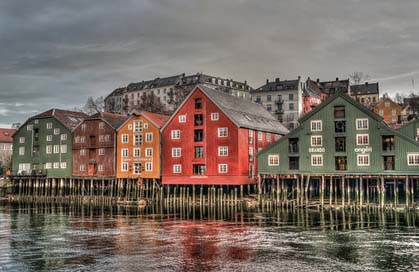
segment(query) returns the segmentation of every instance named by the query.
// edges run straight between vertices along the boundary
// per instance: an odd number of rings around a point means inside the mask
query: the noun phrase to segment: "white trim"
[[[310,146],[315,147],[319,147],[323,146],[323,144],[322,135],[313,135],[312,137],[311,135],[310,142]],[[315,138],[320,139],[320,143],[319,145],[316,141],[316,144],[313,144],[313,139]]]
[[[321,154],[315,154],[311,155],[311,166],[323,166],[324,162],[323,159],[323,155]],[[318,158],[316,159],[320,158],[320,163],[315,164],[314,161],[315,158]]]
[[[228,173],[228,165],[224,163],[222,164],[218,164],[218,173],[222,173],[223,174]],[[221,169],[224,168],[226,169]]]
[[[370,166],[370,155],[368,154],[357,154],[357,166]],[[362,163],[360,163],[360,158],[362,157],[366,157],[368,161],[366,164],[364,159]]]
[[[180,164],[174,164],[173,167],[173,173],[177,174],[182,173],[182,165]]]
[[[312,120],[310,123],[310,131],[317,132],[322,131],[322,120]],[[313,129],[313,125],[314,123],[319,124],[320,124],[319,129],[318,126],[316,125],[315,129]]]
[[[278,154],[274,154],[272,155],[268,155],[268,166],[279,166],[279,156]],[[276,161],[278,162],[275,162]]]
[[[408,166],[419,166],[419,153],[408,153],[407,156],[407,162]],[[411,163],[409,157],[412,156],[413,156],[413,163]],[[418,158],[415,158],[416,157]]]
[[[223,157],[224,157],[228,156],[228,146],[219,146],[218,149],[218,156]],[[225,152],[222,152],[223,151]],[[226,154],[223,154],[224,153]]]
[[[173,158],[177,158],[181,157],[181,148],[179,147],[176,147],[172,148],[172,156]]]
[[[356,134],[356,145],[362,145],[360,146],[365,145],[369,145],[370,141],[369,140],[369,134]],[[361,137],[365,137],[363,136],[367,136],[367,143],[361,143],[357,140],[360,140],[357,138]]]
[[[369,128],[369,119],[367,118],[359,118],[357,119],[356,120],[356,130],[368,130]],[[364,128],[365,127],[361,127],[357,126],[360,124],[357,122],[361,122],[362,125],[365,120],[366,122],[366,127]]]
[[[222,128],[218,128],[218,137],[221,138],[228,137],[228,128],[226,127],[220,127]],[[221,134],[220,132],[225,129],[225,135],[221,135]]]

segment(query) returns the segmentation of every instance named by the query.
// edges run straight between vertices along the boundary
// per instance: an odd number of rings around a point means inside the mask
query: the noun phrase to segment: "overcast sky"
[[[114,89],[132,82],[185,73],[201,72],[242,81],[247,80],[251,86],[257,88],[268,78],[294,79],[299,75],[304,77],[319,78],[324,81],[347,77],[353,71],[363,71],[371,76],[370,82],[379,81],[381,92],[411,92],[413,78],[419,91],[419,0],[396,1],[392,0],[354,0],[350,1],[306,0],[273,1],[221,0],[196,1],[172,0],[127,1],[103,0],[56,1],[50,0],[0,0],[0,125],[8,126],[14,122],[23,122],[34,113],[46,110],[53,107],[67,109],[82,105],[88,96],[106,95]]]

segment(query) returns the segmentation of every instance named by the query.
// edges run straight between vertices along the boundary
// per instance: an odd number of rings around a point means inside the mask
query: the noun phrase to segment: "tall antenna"
[[[412,77],[412,87],[413,93],[415,91],[414,80]]]

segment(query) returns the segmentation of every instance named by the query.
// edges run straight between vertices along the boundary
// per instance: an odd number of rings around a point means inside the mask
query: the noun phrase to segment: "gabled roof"
[[[252,90],[252,93],[278,91],[297,90],[299,87],[300,79],[295,79],[297,80],[281,80],[283,81],[277,80],[273,81],[266,84],[256,89]]]
[[[65,126],[71,130],[73,129],[86,118],[88,117],[88,115],[84,113],[80,112],[72,111],[57,109],[51,109],[49,110],[34,116],[30,117],[29,120],[44,118],[54,117],[59,121]]]
[[[380,93],[379,92],[379,83],[370,83],[366,82],[365,84],[355,85],[350,86],[351,94],[354,95],[376,94]]]
[[[0,142],[3,143],[13,143],[13,139],[12,137],[13,135],[16,131],[16,129],[2,128],[0,128]]]
[[[374,109],[376,109],[382,106],[385,102],[389,102],[401,110],[402,109],[401,106],[388,97],[385,97],[385,98],[381,100],[375,105]]]
[[[89,120],[100,119],[107,122],[112,128],[117,129],[129,118],[127,115],[118,114],[106,112],[102,112],[91,115],[90,117],[86,118],[86,120]]]
[[[160,128],[169,120],[170,116],[153,113],[145,111],[142,111],[139,113],[152,122],[159,128]]]
[[[278,120],[260,105],[248,100],[238,98],[221,91],[215,90],[207,86],[201,85],[197,85],[171,117],[164,127],[166,126],[189,99],[197,90],[201,90],[214,104],[218,106],[221,111],[237,126],[239,127],[274,133],[284,135],[288,133],[288,129],[281,124]]]
[[[321,91],[320,87],[317,84],[317,83],[309,78],[308,78],[306,82],[305,87],[303,90],[303,94],[306,96],[315,97],[320,97]]]

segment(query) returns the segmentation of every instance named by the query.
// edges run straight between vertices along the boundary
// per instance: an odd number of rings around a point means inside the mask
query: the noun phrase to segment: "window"
[[[179,117],[179,123],[185,123],[186,121],[186,115],[179,115],[178,119]]]
[[[100,148],[99,150],[98,148],[98,155],[102,156],[105,155],[105,149],[104,148]]]
[[[172,130],[171,133],[171,139],[180,139],[180,130]]]
[[[76,143],[80,143],[80,136],[76,136],[74,139],[75,144]],[[52,141],[52,136],[51,139]]]
[[[121,155],[124,159],[125,158],[129,156],[129,150],[127,148],[123,148],[122,150],[121,148]]]
[[[182,172],[182,168],[180,164],[176,164],[174,165],[173,166],[173,173],[180,173]]]
[[[27,125],[27,131],[32,131],[33,129],[33,125]]]
[[[314,120],[312,121],[311,122],[311,131],[322,131],[322,120]]]
[[[52,129],[53,126],[52,123],[48,122],[50,123],[46,123],[46,128],[48,129]]]
[[[322,136],[311,136],[311,146],[322,146]]]
[[[347,157],[345,156],[339,156],[335,157],[335,169],[339,171],[346,171],[347,169]]]
[[[228,128],[218,128],[218,137],[227,137],[228,135]]]
[[[201,98],[197,98],[196,100],[195,98],[195,109],[202,109],[202,100]]]
[[[289,157],[289,170],[299,170],[299,157]]]
[[[111,140],[111,135],[105,135],[105,142],[110,142]]]
[[[140,120],[136,121],[134,121],[134,132],[142,132],[142,128],[143,122]]]
[[[267,104],[266,107],[267,111],[270,112],[272,111],[272,104]]]
[[[289,100],[294,100],[294,95],[293,94],[289,94]]]
[[[226,146],[219,146],[218,149],[218,156],[228,156],[228,147]]]
[[[53,148],[53,152],[54,154],[58,154],[60,151],[60,145],[54,145]]]
[[[104,129],[105,127],[105,123],[104,122],[100,122],[99,125],[99,129]]]
[[[104,135],[99,135],[99,142],[104,142]],[[91,138],[92,138],[92,137],[91,136]]]
[[[145,141],[148,142],[152,142],[153,140],[153,133],[146,133],[146,137]]]
[[[216,121],[219,120],[219,113],[217,112],[213,113],[211,113],[211,119],[212,121]]]
[[[148,123],[144,123],[144,126],[143,124],[144,129],[148,129]]]
[[[58,169],[60,167],[60,163],[58,162],[54,162],[53,164],[53,168]]]
[[[202,164],[194,164],[193,167],[193,174],[196,175],[205,175],[206,173],[206,166]]]
[[[249,147],[249,161],[253,161],[254,154],[254,150],[253,147]]]
[[[218,164],[218,172],[221,173],[227,173],[228,169],[227,164]]]
[[[270,133],[266,133],[266,140],[267,142],[271,142],[271,134]]]
[[[172,148],[172,157],[181,157],[181,148]]]
[[[384,110],[382,109],[379,110],[379,115],[382,117],[384,117]]]
[[[153,166],[152,162],[146,162],[145,165],[145,171],[147,172],[151,172],[152,170],[152,166]]]
[[[59,135],[60,133],[60,129],[59,128],[55,128],[54,131],[54,135]]]
[[[363,155],[365,154],[358,154],[357,157],[357,165],[360,166],[369,166],[370,164],[370,156],[369,154]]]
[[[202,126],[203,124],[203,115],[201,114],[195,114],[194,117],[194,126]]]
[[[60,168],[65,169],[67,168],[67,163],[65,162],[61,162]]]
[[[345,133],[346,131],[346,121],[335,121],[335,133]]]
[[[134,135],[134,144],[135,146],[139,146],[143,144],[142,135],[143,134],[138,134]]]
[[[369,143],[369,134],[358,134],[356,135],[357,139],[357,145],[368,145]]]
[[[394,135],[384,135],[386,136],[382,136],[382,145],[383,151],[393,151],[395,150]]]
[[[47,145],[46,148],[46,154],[51,154],[52,152],[52,145]]]
[[[395,109],[393,109],[392,111],[391,109],[391,114],[392,116],[396,116],[397,114]]]
[[[294,103],[289,103],[289,110],[294,110]]]
[[[127,134],[122,134],[122,143],[128,143],[129,141],[129,135]]]
[[[346,152],[346,138],[344,137],[336,137],[335,140],[335,151],[338,152]]]
[[[289,153],[291,154],[300,152],[299,151],[299,139],[297,138],[289,138]]]
[[[25,137],[19,137],[19,143],[25,143]]]
[[[122,162],[121,169],[123,172],[127,172],[128,170],[128,163],[126,162]]]
[[[199,147],[195,147],[194,150],[195,158],[203,158],[204,156],[204,148],[200,146]]]
[[[81,126],[81,130],[84,131],[86,131],[87,125],[86,124],[82,124]]]
[[[128,130],[132,130],[132,124],[129,124],[128,126]]]
[[[86,149],[80,149],[80,156],[85,156],[86,154]]]
[[[249,138],[248,136],[249,140],[249,144],[253,144],[254,136],[254,131],[253,130],[249,130]]]
[[[263,139],[263,133],[259,131],[257,133],[257,137],[258,141],[262,141]]]
[[[356,119],[356,129],[359,130],[367,130],[369,126],[368,121],[368,119]]]
[[[46,170],[47,169],[51,169],[52,167],[52,163],[51,162],[47,162],[45,165]]]
[[[81,164],[79,168],[80,172],[82,172],[86,171],[86,165],[85,164]]]
[[[271,95],[267,95],[267,102],[270,102],[272,98]]]
[[[141,157],[141,149],[139,148],[135,148],[133,149],[134,155],[134,157]]]
[[[390,107],[390,102],[388,101],[385,102],[385,107]]]
[[[408,166],[419,166],[419,153],[408,153]]]
[[[63,141],[66,141],[67,139],[67,134],[61,134],[60,138],[62,142]]]
[[[268,166],[279,166],[279,155],[268,155]]]
[[[133,174],[140,174],[141,172],[141,163],[136,162],[134,163],[133,164]]]
[[[145,157],[152,157],[153,155],[153,148],[146,148],[145,151]]]
[[[85,143],[86,141],[86,140],[85,136],[81,136],[80,139],[80,143]]]
[[[61,145],[60,148],[60,152],[64,154],[65,153],[67,153],[67,145]]]
[[[323,166],[323,155],[311,155],[311,165],[314,166]]]
[[[345,118],[345,107],[343,106],[335,106],[334,109],[334,118],[338,119],[343,118]]]
[[[202,142],[203,140],[204,135],[203,134],[203,130],[201,129],[197,130],[194,130],[194,141],[197,142]]]
[[[384,158],[384,170],[395,170],[395,157],[393,156],[386,156],[382,157]]]

